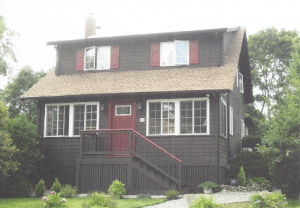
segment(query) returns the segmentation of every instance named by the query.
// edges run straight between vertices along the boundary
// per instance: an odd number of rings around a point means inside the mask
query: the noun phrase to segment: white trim
[[[240,92],[243,93],[244,93],[244,85],[243,78],[243,74],[239,73],[239,84]]]
[[[92,70],[96,69],[95,62],[96,64],[96,57],[97,59],[96,54],[96,48],[94,45],[93,47],[89,47],[85,48],[84,53],[84,70],[88,70]],[[86,50],[88,50],[89,49],[94,49],[95,53],[94,54],[94,67],[93,68],[89,68],[87,69],[86,66]]]
[[[222,104],[220,105],[224,104],[225,106],[225,108],[224,108],[226,112],[225,119],[225,135],[223,135],[223,128],[221,128],[221,135],[225,137],[226,139],[227,137],[227,129],[228,125],[227,127],[228,123],[227,118],[227,112],[228,114],[227,109],[227,104],[225,100],[226,99],[221,98],[221,100]],[[221,123],[222,121],[221,127],[223,127],[223,110],[221,113]],[[221,106],[221,109],[223,109],[223,106]]]
[[[86,105],[97,105],[97,114],[96,129],[98,130],[99,128],[100,112],[99,108],[100,104],[100,102],[75,102],[73,103],[51,103],[45,104],[44,129],[44,137],[78,137],[81,135],[74,135],[74,106],[77,105],[85,105],[85,113],[86,111]],[[68,135],[62,135],[48,136],[46,135],[47,125],[47,110],[48,106],[69,106],[69,130]],[[86,113],[84,116],[84,120],[86,121]],[[85,128],[86,122],[84,122],[84,130]]]
[[[116,105],[115,108],[115,116],[131,116],[132,112],[132,110],[131,105],[120,105]],[[129,106],[130,110],[130,113],[128,114],[117,114],[117,107],[128,107]]]
[[[189,98],[169,99],[153,99],[147,100],[146,120],[146,136],[174,136],[178,135],[182,136],[197,135],[209,135],[210,133],[210,105],[209,98],[205,97],[201,97],[203,98]],[[207,101],[206,104],[206,110],[207,126],[206,133],[200,133],[184,134],[180,134],[180,102],[182,101]],[[174,134],[149,134],[149,123],[150,115],[149,108],[149,104],[155,102],[162,102],[160,103],[167,102],[174,102],[175,104],[175,130]],[[161,118],[163,113],[161,111]],[[162,126],[161,128],[161,133],[162,131]],[[193,108],[194,110],[194,105]],[[194,128],[193,131],[194,133]]]
[[[231,105],[230,108],[230,134],[233,135],[233,109]]]

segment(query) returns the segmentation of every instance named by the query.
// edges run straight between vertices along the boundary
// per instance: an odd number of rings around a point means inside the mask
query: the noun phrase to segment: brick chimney
[[[96,36],[96,31],[97,27],[96,26],[96,22],[93,18],[93,14],[91,12],[87,18],[86,16],[85,25],[85,38],[88,38],[90,36]]]

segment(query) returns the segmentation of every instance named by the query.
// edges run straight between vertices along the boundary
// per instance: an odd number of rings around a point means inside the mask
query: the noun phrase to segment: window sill
[[[208,134],[162,134],[164,135],[160,134],[156,134],[158,135],[146,135],[146,137],[175,137],[173,136],[177,137],[190,136],[212,136]]]

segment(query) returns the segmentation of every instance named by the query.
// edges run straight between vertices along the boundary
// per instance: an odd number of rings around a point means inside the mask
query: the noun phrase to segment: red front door
[[[109,128],[112,129],[135,129],[136,127],[136,105],[135,100],[119,100],[115,101],[112,101],[110,104],[111,123]],[[122,152],[124,152],[128,151],[128,139],[129,139],[127,131],[118,131],[112,135],[110,145],[111,150],[117,154],[122,155]],[[134,140],[130,141],[132,142],[131,149],[134,150]]]

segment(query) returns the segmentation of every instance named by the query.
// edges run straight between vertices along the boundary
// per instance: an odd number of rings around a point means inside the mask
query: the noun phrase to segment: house
[[[87,18],[86,38],[78,40],[56,41],[46,43],[55,47],[57,51],[57,59],[56,68],[25,93],[22,99],[35,99],[39,110],[38,123],[39,134],[43,135],[42,144],[46,162],[45,180],[51,183],[57,176],[61,182],[79,186],[80,193],[98,190],[105,191],[114,179],[118,179],[125,183],[128,193],[161,193],[169,189],[195,189],[198,184],[207,180],[222,184],[230,164],[241,148],[241,138],[245,133],[244,104],[253,102],[252,85],[245,28],[241,27],[191,31],[95,38],[95,23],[91,18]]]

